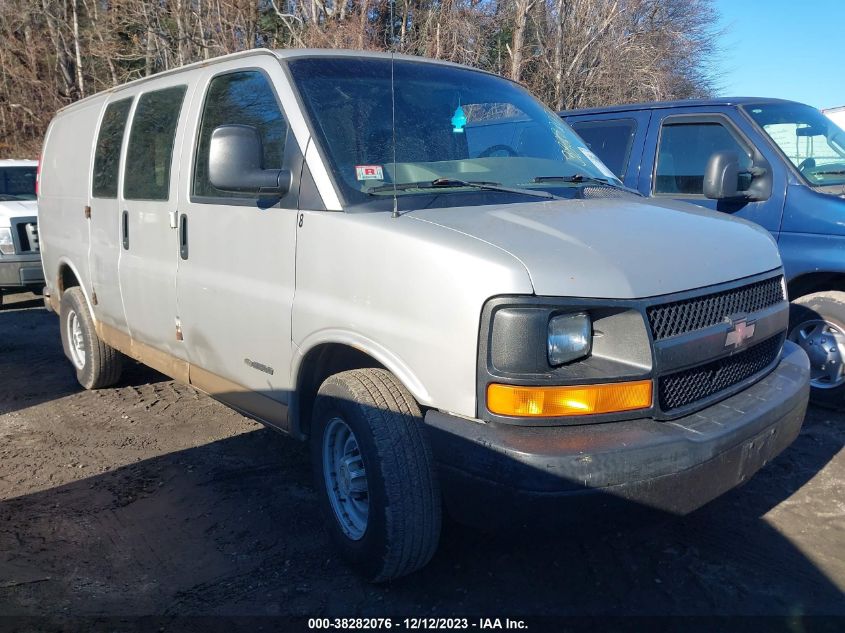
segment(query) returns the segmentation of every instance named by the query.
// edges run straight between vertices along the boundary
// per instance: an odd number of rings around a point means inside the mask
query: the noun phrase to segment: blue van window
[[[571,127],[582,137],[589,147],[616,176],[623,180],[627,170],[630,154],[637,125],[635,119],[616,119],[614,120],[590,121],[574,121],[570,122]]]
[[[752,161],[749,153],[728,130],[725,126],[717,122],[666,123],[661,130],[654,181],[654,193],[673,195],[703,195],[703,186],[704,174],[708,160],[714,152],[727,150],[736,152],[740,159],[740,170],[750,169]]]

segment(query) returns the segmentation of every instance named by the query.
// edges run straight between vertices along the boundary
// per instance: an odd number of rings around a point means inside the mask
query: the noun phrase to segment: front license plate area
[[[746,441],[743,446],[740,467],[740,481],[745,481],[761,468],[767,464],[773,453],[778,439],[778,430],[775,428],[770,428],[752,438]]]

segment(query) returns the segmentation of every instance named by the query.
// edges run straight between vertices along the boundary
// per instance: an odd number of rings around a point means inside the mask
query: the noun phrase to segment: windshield
[[[379,58],[318,58],[297,59],[290,63],[291,72],[346,201],[352,204],[393,196],[393,184],[400,185],[398,197],[467,193],[467,187],[478,189],[478,204],[498,202],[561,187],[576,187],[595,178],[621,186],[619,181],[590,151],[582,140],[559,118],[518,85],[498,77],[471,70],[430,63],[396,60],[394,70],[396,164],[394,168],[390,59]],[[522,192],[498,190],[491,196],[490,186],[519,188]]]
[[[0,201],[5,200],[36,200],[35,190],[36,172],[36,167],[0,167]]]
[[[819,111],[807,105],[792,103],[771,103],[748,106],[745,109],[752,118],[780,148],[785,155],[798,169],[808,183],[815,186],[841,185],[845,183],[845,132]]]

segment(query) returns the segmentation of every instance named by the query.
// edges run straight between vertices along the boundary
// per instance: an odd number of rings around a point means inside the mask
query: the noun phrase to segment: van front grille
[[[656,341],[712,326],[722,322],[727,317],[739,314],[747,314],[770,307],[785,300],[782,279],[782,275],[733,289],[674,302],[652,306],[647,309],[647,314],[654,339]]]
[[[743,351],[693,368],[662,376],[658,380],[658,391],[659,405],[663,412],[667,412],[689,405],[745,381],[768,367],[777,360],[784,342],[784,334],[778,334]]]

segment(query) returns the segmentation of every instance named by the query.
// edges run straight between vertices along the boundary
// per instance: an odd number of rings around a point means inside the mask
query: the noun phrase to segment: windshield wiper
[[[507,187],[494,182],[482,181],[469,181],[447,178],[439,178],[432,181],[423,181],[380,185],[367,190],[367,194],[372,194],[396,190],[401,191],[412,189],[441,189],[467,187],[482,190],[486,190],[538,197],[545,199],[559,199],[559,197],[545,191],[523,189]]]
[[[845,170],[831,170],[829,171],[815,171],[811,174],[815,176],[820,175],[841,175],[845,174]]]
[[[538,176],[533,178],[532,182],[537,183],[562,182],[579,184],[584,183],[593,183],[625,191],[640,196],[642,195],[638,191],[608,179],[580,174],[574,174],[567,176]]]
[[[593,183],[634,194],[638,196],[643,196],[639,191],[613,181],[608,178],[600,178],[597,176],[586,176],[583,174],[573,174],[570,176],[535,176],[532,182],[571,182],[576,184],[587,183]]]
[[[538,176],[533,178],[533,182],[537,183],[548,182],[570,182],[574,183],[589,182],[602,182],[600,183],[610,184],[609,180],[596,177],[588,176],[581,174],[575,174],[567,176],[558,175],[546,176]]]

